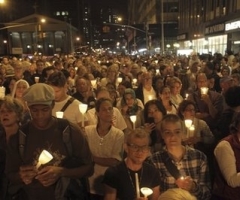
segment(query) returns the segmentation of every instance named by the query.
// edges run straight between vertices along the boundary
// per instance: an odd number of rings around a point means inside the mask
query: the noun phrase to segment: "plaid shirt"
[[[201,152],[195,149],[186,146],[186,152],[182,159],[177,166],[182,176],[190,176],[196,184],[196,190],[192,192],[191,193],[195,196],[196,196],[198,200],[206,200],[210,199],[211,195],[210,190],[211,183],[210,183],[208,166],[207,163],[207,159],[204,153]],[[166,151],[166,147],[163,151],[157,152],[153,154],[150,158],[150,162],[152,162],[159,171],[160,177],[160,184],[161,192],[163,192],[171,188],[175,188],[179,187],[175,184],[175,179],[169,172],[166,167],[164,163],[163,156],[163,152]]]

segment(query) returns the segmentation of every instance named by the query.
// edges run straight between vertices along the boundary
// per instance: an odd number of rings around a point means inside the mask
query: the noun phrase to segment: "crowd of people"
[[[192,200],[240,200],[240,100],[240,55],[229,52],[225,55],[217,54],[211,55],[200,55],[195,52],[188,56],[164,55],[123,55],[93,54],[77,56],[67,55],[60,55],[52,57],[38,56],[20,58],[3,57],[0,68],[0,199],[31,200],[118,200]],[[87,106],[86,112],[81,111],[80,105]],[[147,197],[142,191],[147,188],[150,193]],[[45,162],[43,155],[50,159]],[[58,116],[59,110],[64,116]]]

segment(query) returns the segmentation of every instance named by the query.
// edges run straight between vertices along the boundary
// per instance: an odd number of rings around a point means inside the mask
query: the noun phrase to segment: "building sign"
[[[23,48],[12,48],[12,54],[23,54]]]
[[[223,23],[219,24],[218,24],[211,26],[205,28],[205,34],[211,34],[215,33],[222,32],[225,30],[225,24]]]
[[[238,29],[240,28],[240,20],[232,22],[229,23],[226,23],[225,27],[225,31],[228,31]]]
[[[181,34],[183,35],[178,35],[177,38],[177,40],[186,40],[187,39],[187,35],[185,34]]]

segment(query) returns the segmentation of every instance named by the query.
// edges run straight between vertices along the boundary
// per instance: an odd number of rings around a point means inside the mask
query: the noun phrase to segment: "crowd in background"
[[[56,111],[63,111],[66,119],[80,127],[86,137],[95,164],[93,174],[88,178],[89,190],[89,199],[101,199],[110,200],[119,196],[117,192],[113,198],[108,194],[112,192],[111,188],[118,188],[111,179],[109,174],[114,175],[113,171],[106,171],[119,164],[124,158],[128,159],[131,154],[127,149],[131,148],[136,152],[148,153],[143,157],[160,171],[160,192],[155,182],[150,187],[154,190],[152,200],[156,200],[163,192],[162,199],[167,195],[166,191],[174,193],[174,188],[180,188],[189,193],[183,195],[192,195],[199,199],[240,199],[240,150],[240,126],[238,113],[240,106],[240,55],[229,51],[224,55],[217,53],[213,55],[200,55],[195,52],[188,56],[163,55],[106,55],[82,55],[78,56],[62,55],[50,57],[40,56],[26,57],[22,59],[3,57],[0,67],[0,86],[5,89],[0,106],[1,138],[1,174],[4,174],[5,154],[9,139],[18,131],[19,127],[30,121],[32,117],[27,104],[23,97],[26,90],[34,84],[45,83],[53,88],[55,96],[52,115],[56,117]],[[133,146],[125,141],[131,140],[128,135],[134,133],[135,129],[144,131],[149,138],[149,149],[142,146]],[[186,177],[183,184],[173,180],[179,180],[173,176],[164,165],[165,153],[173,160],[181,175]],[[78,109],[81,103],[89,105],[84,116]],[[131,164],[126,160],[127,167],[131,168]],[[191,120],[190,126],[187,125],[186,120]],[[203,92],[202,88],[207,88],[207,92]],[[136,116],[135,122],[130,118]],[[142,138],[147,136],[131,136]],[[104,191],[104,185],[108,189]]]

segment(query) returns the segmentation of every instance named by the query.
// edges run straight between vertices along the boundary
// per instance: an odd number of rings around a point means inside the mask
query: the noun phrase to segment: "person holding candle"
[[[82,190],[78,180],[79,179],[91,175],[93,171],[93,166],[91,153],[88,144],[84,135],[81,131],[79,127],[71,123],[64,119],[61,122],[56,118],[52,116],[52,108],[54,104],[54,91],[51,86],[43,83],[33,84],[24,94],[23,98],[28,104],[32,118],[25,126],[21,127],[21,131],[11,137],[8,143],[6,165],[6,173],[10,183],[18,186],[27,196],[24,200],[41,199],[63,199],[63,196],[73,195],[67,188],[76,186],[75,191]],[[37,170],[37,163],[39,163],[39,155],[44,150],[48,151],[53,157],[52,161],[44,165],[41,165]],[[59,128],[62,124],[67,124],[67,126],[62,128],[64,131]],[[67,138],[63,138],[63,134],[68,137]],[[75,194],[76,196],[83,195],[82,194]],[[63,189],[63,185],[66,189],[66,190]]]
[[[183,100],[180,104],[178,109],[178,113],[179,117],[183,120],[190,120],[192,121],[191,126],[195,128],[193,129],[187,130],[187,127],[184,126],[184,133],[187,133],[185,134],[183,136],[183,140],[185,144],[190,145],[198,149],[198,147],[201,151],[204,150],[205,143],[207,145],[213,144],[214,140],[214,137],[209,127],[206,123],[206,122],[202,120],[195,117],[196,108],[195,103],[189,100]],[[189,135],[185,135],[188,133],[189,133]]]
[[[113,126],[114,126],[119,129],[123,131],[127,128],[126,122],[125,121],[120,111],[115,107],[113,107],[113,113],[112,122]],[[97,120],[96,109],[94,108],[91,109],[87,111],[87,116],[89,125],[93,125],[97,124]],[[96,98],[97,100],[101,98],[106,98],[111,99],[110,94],[107,88],[105,87],[100,87],[96,92]]]
[[[111,99],[106,98],[101,98],[96,101],[96,114],[98,119],[96,125],[85,126],[85,132],[90,149],[93,156],[93,160],[95,164],[94,167],[94,174],[88,178],[89,182],[89,186],[90,198],[92,200],[98,200],[103,199],[104,191],[103,187],[102,180],[104,173],[108,167],[114,166],[118,164],[122,159],[123,153],[124,133],[119,129],[112,126],[113,107]]]
[[[127,154],[125,160],[116,166],[110,167],[105,171],[103,182],[105,186],[105,193],[104,200],[148,200],[157,200],[159,196],[160,192],[159,186],[160,178],[157,170],[151,165],[143,161],[150,155],[150,140],[149,135],[144,129],[138,128],[126,135],[125,139],[124,148]],[[151,189],[153,193],[147,198],[140,192],[142,187],[146,187]]]
[[[131,116],[134,115],[136,116],[136,120],[135,127],[139,127],[141,124],[141,120],[140,118],[141,112],[143,109],[143,105],[141,101],[142,100],[137,99],[135,93],[133,89],[128,88],[127,90],[126,88],[122,98],[121,103],[118,108],[123,116],[128,127],[128,131],[129,130],[133,129],[133,124],[130,119]]]
[[[173,113],[171,114],[176,114],[177,112],[177,107],[176,105],[172,103],[171,98],[171,94],[170,89],[169,87],[165,85],[166,86],[162,86],[158,91],[158,95],[159,99],[162,103],[166,110],[168,114]]]
[[[47,84],[51,86],[53,88],[55,96],[55,102],[52,111],[52,115],[56,117],[56,112],[59,111],[63,110],[64,107],[66,107],[64,111],[64,118],[65,118],[71,122],[77,124],[81,127],[82,127],[82,123],[83,117],[79,109],[79,104],[82,103],[67,94],[67,83],[66,79],[64,75],[61,71],[59,71],[51,74],[47,80]],[[85,125],[87,125],[87,120],[88,119],[84,118]],[[64,105],[68,105],[67,107]]]
[[[160,134],[160,127],[163,116],[164,116],[168,113],[167,112],[161,101],[157,100],[151,100],[146,103],[146,104],[143,111],[143,125],[146,131],[150,133],[151,142],[150,146],[152,147],[152,151],[154,152],[159,150],[161,149],[163,145],[163,141]]]
[[[193,93],[189,95],[187,99],[190,100],[194,102],[196,106],[196,118],[198,118],[203,120],[207,123],[211,130],[215,129],[218,116],[220,116],[223,109],[224,103],[224,99],[222,95],[217,92],[209,90],[208,89],[207,94],[202,94],[201,92],[201,88],[206,87],[206,89],[208,85],[207,78],[206,74],[202,73],[199,73],[196,78],[197,86],[198,89]]]
[[[200,200],[209,200],[211,196],[210,189],[211,185],[209,177],[209,173],[207,159],[206,155],[200,151],[199,151],[188,146],[182,146],[183,126],[182,121],[177,115],[173,114],[168,114],[163,117],[161,124],[161,135],[165,143],[165,147],[160,151],[155,153],[150,157],[149,161],[158,169],[160,177],[160,188],[162,193],[172,188],[180,188],[186,190],[196,197]]]

